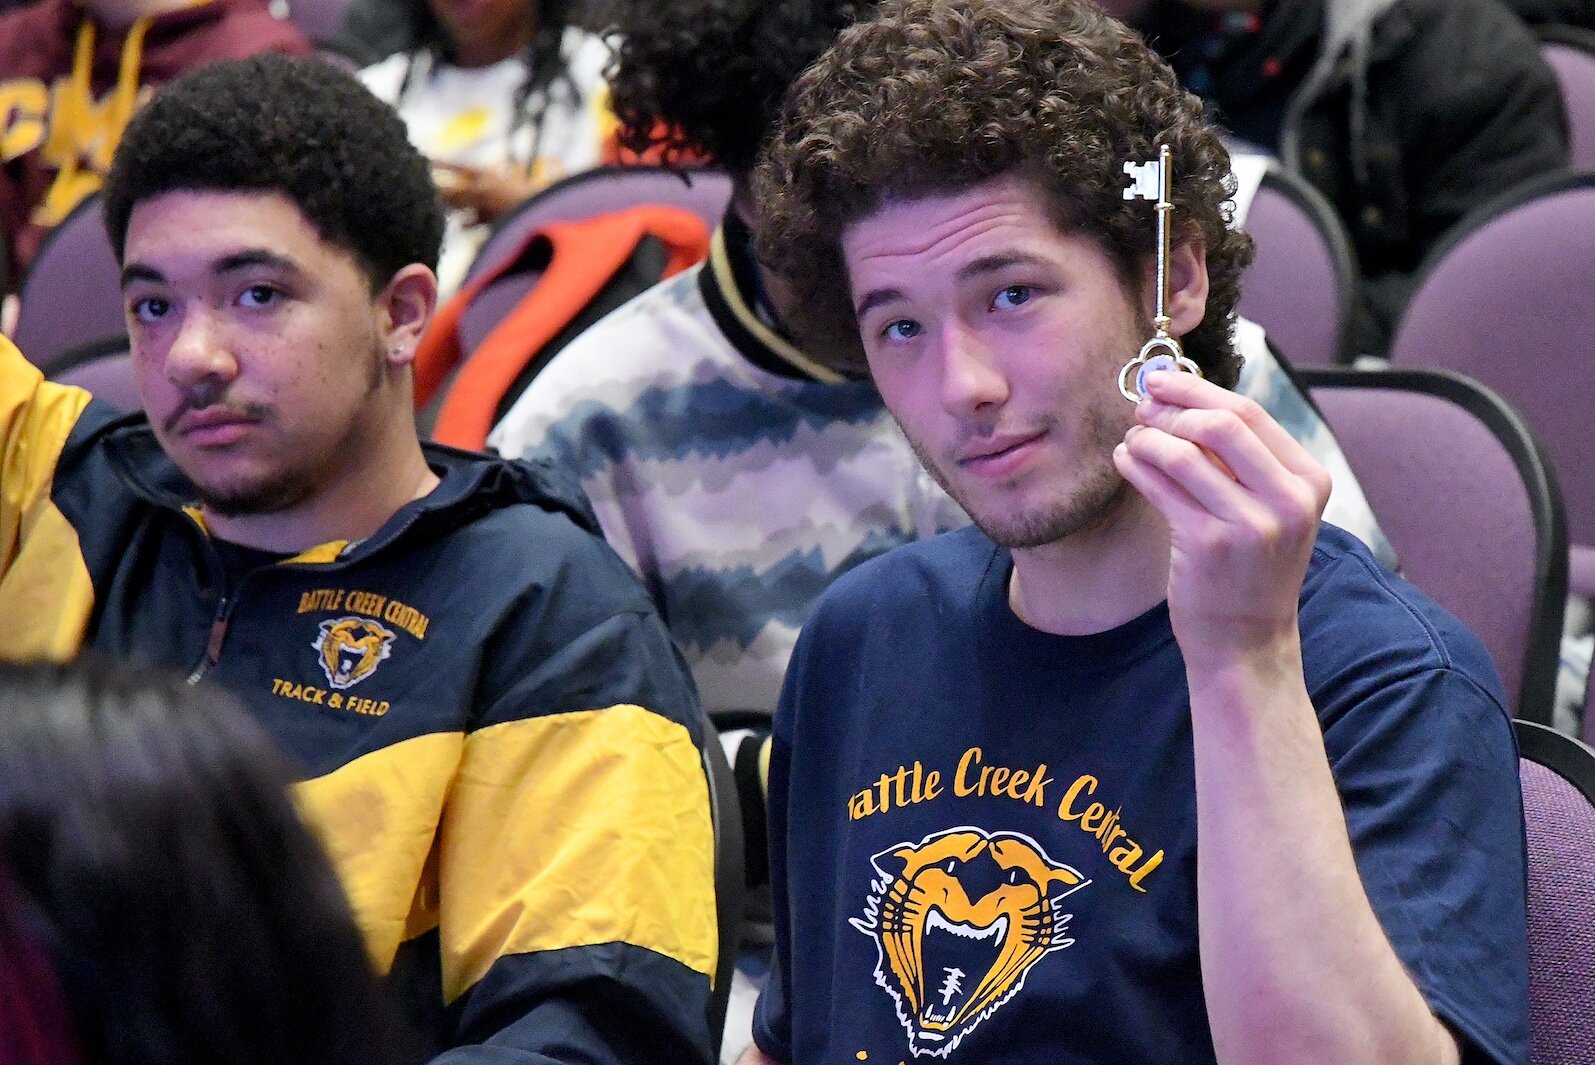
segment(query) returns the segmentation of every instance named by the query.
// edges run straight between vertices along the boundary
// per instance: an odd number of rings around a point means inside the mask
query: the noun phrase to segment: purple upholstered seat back
[[[1558,28],[1546,33],[1541,43],[1541,53],[1556,74],[1564,104],[1569,128],[1571,165],[1580,169],[1595,169],[1595,33],[1564,28]]]
[[[1595,883],[1595,754],[1567,737],[1517,723],[1523,755],[1519,765],[1528,843],[1528,919],[1530,962],[1530,1065],[1588,1065],[1595,1060]]]
[[[499,323],[531,290],[542,276],[540,271],[528,269],[512,271],[484,288],[461,312],[458,329],[459,343],[466,358],[453,368],[428,404],[417,415],[417,423],[424,436],[430,436],[442,408],[443,403],[470,354],[474,352]]]
[[[106,356],[76,365],[53,376],[54,381],[83,388],[99,399],[126,412],[139,410],[141,403],[133,373],[130,353],[123,352]]]
[[[1555,488],[1531,438],[1501,401],[1455,375],[1421,372],[1322,370],[1302,373],[1401,562],[1404,575],[1480,635],[1500,673],[1513,716],[1549,722],[1565,596],[1565,535],[1554,500]]]
[[[509,312],[513,310],[535,285],[541,276],[540,272],[528,270],[510,273],[484,288],[460,315],[459,336],[462,352],[473,352]]]
[[[101,219],[98,197],[89,197],[51,232],[22,283],[18,319],[13,339],[24,355],[47,374],[69,350],[127,332],[119,284],[120,273]]]
[[[584,219],[644,204],[674,205],[697,213],[711,229],[717,225],[731,196],[731,182],[725,174],[711,170],[693,170],[688,173],[690,184],[676,171],[650,166],[610,166],[579,173],[553,184],[528,200],[495,229],[474,260],[467,276],[473,277],[503,261],[521,246],[526,234],[548,222]]]
[[[1524,415],[1552,458],[1564,498],[1572,556],[1570,585],[1576,593],[1595,593],[1595,466],[1589,451],[1591,421],[1595,408],[1595,375],[1585,371],[1592,347],[1584,309],[1595,289],[1595,173],[1554,179],[1514,204],[1486,211],[1483,221],[1461,223],[1461,232],[1438,250],[1425,271],[1391,346],[1392,365],[1442,367],[1468,375],[1500,394]]]
[[[1353,279],[1349,242],[1333,209],[1305,182],[1276,167],[1268,171],[1251,202],[1243,227],[1255,240],[1256,256],[1243,275],[1239,314],[1263,325],[1271,340],[1294,366],[1331,366],[1343,361],[1346,323]]]

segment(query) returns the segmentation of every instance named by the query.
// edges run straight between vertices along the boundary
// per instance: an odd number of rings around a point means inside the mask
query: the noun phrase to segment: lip
[[[1031,433],[998,435],[972,442],[959,453],[955,461],[961,469],[978,476],[1001,477],[1012,473],[1027,461],[1045,435],[1045,431]]]
[[[201,447],[221,447],[235,443],[247,434],[249,430],[259,422],[258,418],[230,408],[217,406],[187,412],[178,419],[176,426],[177,433],[192,444]]]

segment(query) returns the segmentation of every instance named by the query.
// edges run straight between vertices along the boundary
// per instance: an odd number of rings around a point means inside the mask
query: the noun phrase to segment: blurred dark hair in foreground
[[[356,1061],[382,1065],[404,1061],[400,1031],[369,962],[340,884],[289,797],[290,766],[252,722],[220,691],[190,688],[178,679],[91,663],[70,667],[0,667],[0,1063],[7,1065],[214,1065],[333,1065]]]

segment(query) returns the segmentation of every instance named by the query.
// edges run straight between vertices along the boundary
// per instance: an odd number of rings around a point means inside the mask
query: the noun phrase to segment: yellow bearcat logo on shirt
[[[334,689],[347,689],[370,676],[381,662],[390,656],[395,633],[366,617],[346,616],[342,618],[320,622],[320,634],[312,645],[320,653],[320,661],[329,683]]]
[[[1050,859],[1034,840],[1016,833],[990,834],[976,827],[960,827],[886,849],[871,860],[877,874],[862,917],[849,920],[852,926],[876,939],[879,952],[875,981],[893,996],[913,1054],[946,1057],[987,1017],[1022,989],[1027,974],[1042,957],[1075,942],[1064,934],[1071,914],[1059,912],[1060,899],[1090,883],[1074,869]]]

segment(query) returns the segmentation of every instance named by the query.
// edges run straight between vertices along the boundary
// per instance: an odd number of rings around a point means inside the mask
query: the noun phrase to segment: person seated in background
[[[774,122],[782,93],[861,7],[843,0],[774,5],[757,0],[637,0],[614,9],[620,42],[610,84],[624,144],[639,153],[707,155],[732,175],[734,192],[706,264],[648,291],[577,338],[536,376],[488,439],[507,455],[544,455],[579,477],[609,541],[640,576],[691,666],[704,706],[721,722],[772,714],[793,643],[819,594],[843,572],[891,548],[967,524],[964,513],[921,468],[860,364],[845,353],[795,341],[786,286],[759,263],[751,242],[749,180],[758,149]],[[1243,328],[1247,366],[1242,385],[1331,467],[1338,479],[1329,518],[1389,551],[1328,429],[1274,360],[1257,326]]]
[[[374,959],[398,982],[425,1040],[455,1063],[520,1056],[543,1063],[694,1063],[708,1059],[706,1012],[716,952],[712,826],[700,753],[701,713],[685,669],[638,582],[604,542],[580,492],[546,468],[419,444],[414,426],[410,361],[435,306],[434,263],[443,223],[426,161],[407,141],[400,119],[349,75],[320,62],[267,56],[207,67],[160,89],[129,126],[104,187],[105,220],[122,273],[134,372],[145,413],[122,418],[77,389],[45,382],[8,342],[0,352],[0,658],[67,657],[84,648],[203,676],[231,691],[304,768],[299,798],[343,877]]]
[[[1363,276],[1350,341],[1358,354],[1383,355],[1413,289],[1414,275],[1427,253],[1465,214],[1523,181],[1568,165],[1565,119],[1557,81],[1523,25],[1494,0],[1099,0],[1104,9],[1139,30],[1172,65],[1184,85],[1204,99],[1214,120],[1243,142],[1273,153],[1323,193],[1344,223]]]
[[[273,18],[265,0],[41,0],[0,17],[0,192],[0,220],[13,288],[31,263],[48,232],[100,186],[124,127],[151,89],[183,72],[213,62],[267,51],[304,55],[310,46],[292,24]]]
[[[1240,367],[1231,332],[1250,241],[1225,224],[1233,181],[1224,144],[1164,61],[1087,0],[887,0],[798,78],[756,178],[759,248],[783,280],[810,345],[861,359],[924,464],[976,525],[889,553],[840,578],[823,597],[794,651],[772,737],[769,826],[776,923],[775,971],[759,1001],[749,1062],[874,1061],[1168,1063],[1524,1063],[1528,1033],[1524,831],[1514,738],[1497,677],[1480,641],[1340,530],[1320,525],[1330,474],[1257,403],[1231,391]],[[1137,366],[1150,336],[1184,348],[1180,371]],[[1160,153],[1172,158],[1168,251],[1158,253]]]
[[[571,23],[570,0],[426,0],[420,30],[423,42],[364,69],[360,76],[369,89],[400,112],[413,143],[433,162],[439,192],[451,209],[438,273],[445,295],[458,287],[491,225],[549,182],[612,158],[614,122],[602,73],[611,53],[602,38]]]
[[[0,971],[0,1057],[10,1065],[80,1062],[96,1065],[348,1065],[396,1065],[417,1060],[391,1003],[382,992],[336,875],[289,798],[289,762],[225,693],[169,676],[94,664],[0,668]]]

